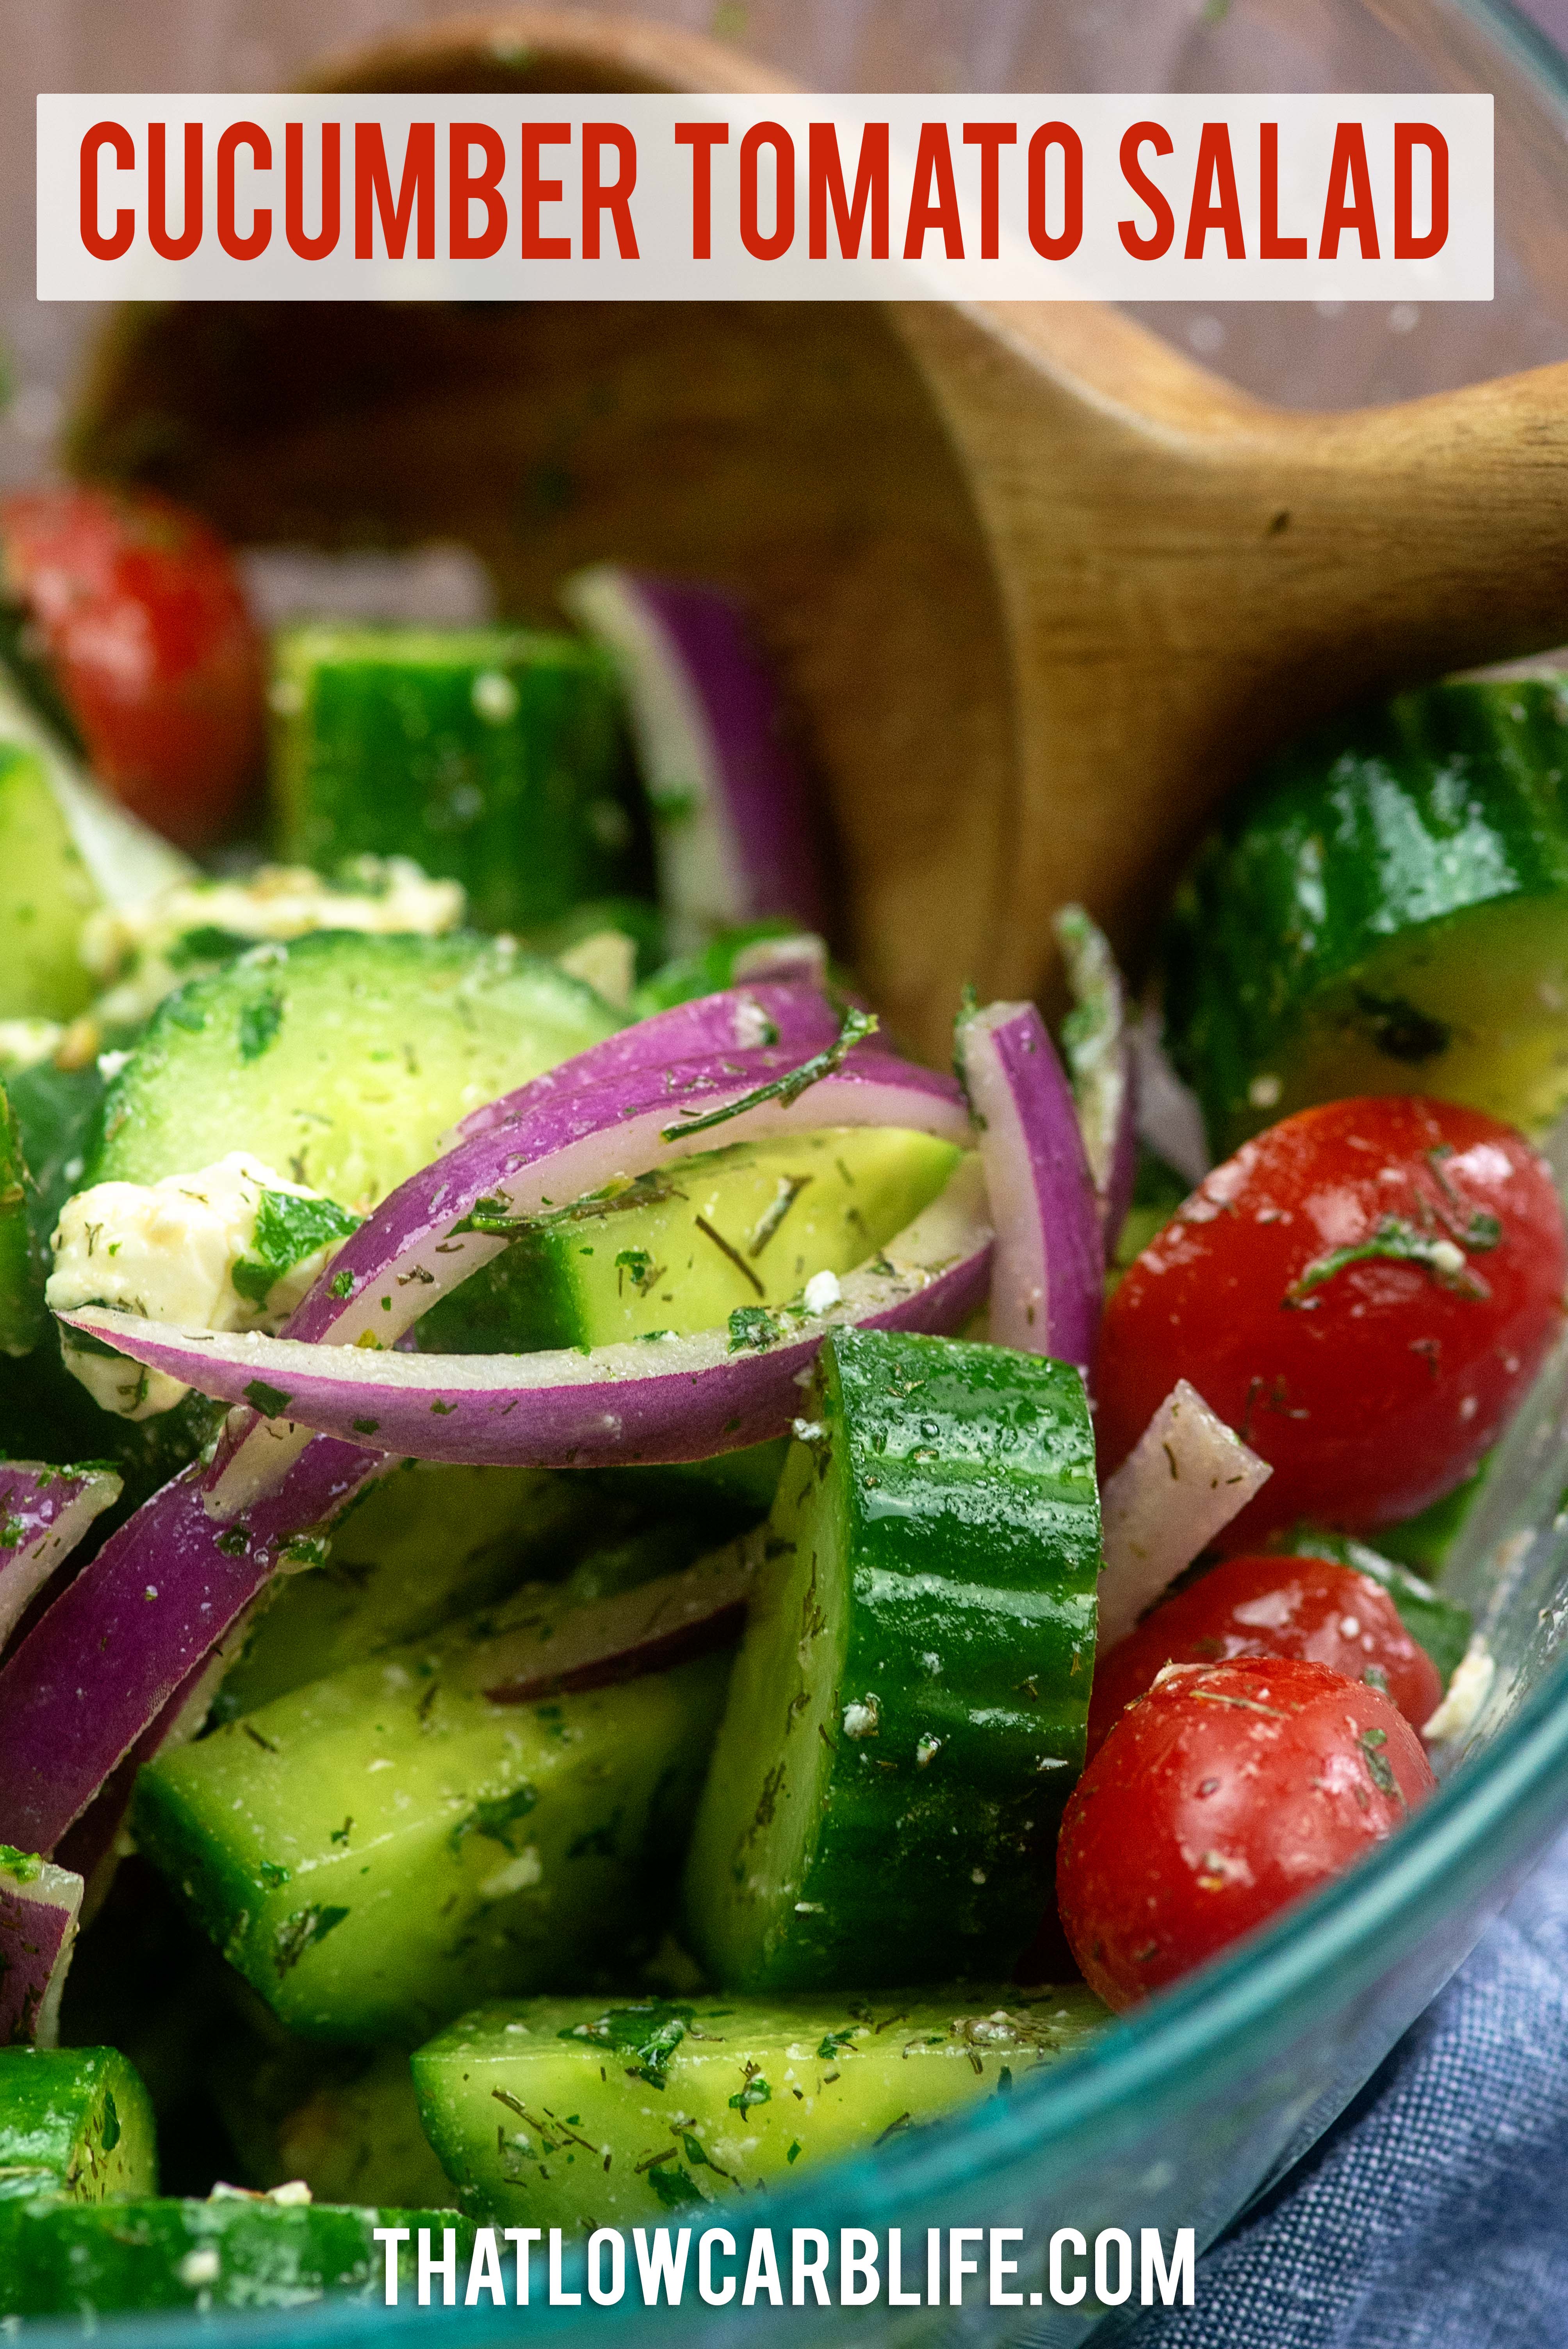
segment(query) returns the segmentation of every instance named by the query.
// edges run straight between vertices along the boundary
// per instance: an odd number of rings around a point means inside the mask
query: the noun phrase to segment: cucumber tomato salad
[[[716,590],[602,566],[562,584],[567,626],[374,625],[319,614],[261,635],[232,554],[198,518],[152,498],[74,489],[31,492],[4,508],[0,763],[0,2304],[6,2316],[274,2305],[380,2284],[376,2225],[635,2226],[696,2215],[1027,2081],[1398,1831],[1486,1706],[1492,1664],[1441,1572],[1496,1444],[1560,1331],[1568,1251],[1542,1140],[1568,1102],[1568,682],[1452,681],[1356,714],[1284,754],[1229,811],[1181,883],[1135,1002],[1087,912],[1056,914],[1067,1016],[971,997],[955,1006],[951,1068],[913,1057],[826,941],[835,873],[746,616]]]

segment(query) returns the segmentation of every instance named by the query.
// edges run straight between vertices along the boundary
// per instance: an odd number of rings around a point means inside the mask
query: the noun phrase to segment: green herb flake
[[[527,1783],[509,1794],[478,1802],[473,1810],[450,1832],[449,1846],[455,1851],[470,1831],[502,1846],[511,1855],[518,1857],[524,1846],[520,1832],[522,1823],[537,1806],[537,1790]]]
[[[562,2039],[585,2039],[610,2049],[624,2061],[630,2075],[662,2091],[667,2085],[667,2064],[695,2017],[694,2006],[655,2000],[608,2010],[594,2021],[563,2028],[556,2034]]]
[[[292,1399],[290,1394],[258,1378],[249,1382],[243,1391],[245,1400],[266,1418],[277,1418],[285,1412]]]
[[[0,1868],[15,1882],[26,1884],[36,1880],[42,1872],[43,1861],[37,1855],[25,1852],[5,1843],[0,1843]]]
[[[247,1556],[250,1546],[250,1535],[242,1526],[235,1526],[228,1528],[216,1538],[215,1547],[221,1555],[232,1557]]]
[[[799,2157],[802,2149],[799,2140],[794,2140],[790,2145],[787,2151],[786,2157],[787,2164],[792,2165]]]
[[[15,1516],[8,1516],[0,1526],[0,1546],[10,1549],[19,1545],[24,1538],[26,1528],[24,1522]]]
[[[705,2199],[687,2172],[677,2164],[661,2164],[649,2168],[645,2175],[658,2199],[666,2209],[675,2209],[704,2203]]]
[[[780,1335],[779,1326],[774,1315],[765,1308],[758,1306],[741,1306],[732,1309],[728,1317],[728,1352],[750,1350],[760,1350],[776,1342]]]
[[[270,990],[242,1009],[238,1025],[239,1051],[242,1061],[248,1064],[262,1057],[274,1041],[282,1025],[284,1007],[282,996],[275,990]]]
[[[107,2154],[112,2152],[120,2141],[122,2129],[112,2092],[106,2089],[101,2137],[102,2150]]]
[[[309,1948],[320,1942],[351,1914],[347,1907],[313,1904],[284,1920],[273,1935],[273,1964],[280,1980],[296,1964]]]
[[[1398,1799],[1404,1808],[1404,1798],[1392,1767],[1384,1750],[1387,1744],[1387,1733],[1379,1728],[1368,1728],[1358,1734],[1356,1741],[1374,1784],[1383,1795]]]
[[[843,2030],[826,2033],[821,2039],[817,2051],[819,2061],[829,2062],[835,2060],[843,2049],[850,2046],[858,2034],[861,2026],[852,2025]]]
[[[353,1294],[354,1281],[352,1273],[346,1269],[333,1275],[328,1286],[329,1293],[336,1299],[346,1299]]]
[[[328,1198],[304,1198],[285,1193],[263,1189],[258,1206],[249,1257],[235,1264],[231,1278],[236,1292],[255,1304],[264,1305],[273,1285],[296,1266],[323,1248],[349,1237],[363,1220]],[[335,1276],[331,1293],[346,1297],[352,1292],[352,1274]],[[347,1288],[338,1288],[338,1280],[346,1281]]]
[[[353,1433],[371,1437],[378,1432],[379,1421],[374,1418],[359,1418],[350,1423]]]
[[[770,2085],[756,2066],[748,2062],[741,2089],[727,2099],[728,2106],[745,2116],[753,2106],[770,2102],[772,2095]]]
[[[1283,1301],[1287,1308],[1302,1308],[1313,1302],[1312,1293],[1349,1266],[1370,1260],[1410,1261],[1423,1266],[1440,1285],[1460,1295],[1480,1300],[1491,1294],[1488,1286],[1464,1260],[1464,1247],[1484,1250],[1496,1245],[1501,1233],[1492,1217],[1484,1220],[1494,1226],[1495,1236],[1472,1237],[1474,1226],[1467,1228],[1462,1242],[1445,1231],[1423,1232],[1400,1216],[1385,1216],[1367,1238],[1332,1250],[1308,1265],[1286,1291]]]
[[[875,1015],[851,1004],[845,1011],[840,1032],[834,1042],[786,1074],[755,1089],[727,1105],[701,1113],[681,1117],[662,1131],[662,1139],[673,1143],[691,1134],[710,1130],[773,1099],[787,1108],[799,1099],[809,1088],[837,1071],[851,1050],[877,1032],[880,1024]]]

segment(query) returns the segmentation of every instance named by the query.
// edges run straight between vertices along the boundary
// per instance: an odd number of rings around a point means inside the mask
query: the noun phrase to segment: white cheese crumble
[[[53,1057],[66,1032],[63,1023],[43,1019],[0,1019],[0,1074],[9,1076]]]
[[[522,1852],[506,1865],[481,1881],[478,1888],[480,1898],[487,1901],[501,1899],[520,1890],[538,1886],[542,1878],[542,1858],[537,1846],[528,1845]]]
[[[216,2248],[209,2246],[191,2250],[178,2264],[177,2271],[180,2281],[188,2288],[192,2289],[215,2282],[220,2277],[222,2266],[220,2253]]]
[[[275,1280],[263,1306],[241,1295],[233,1287],[232,1271],[254,1248],[257,1213],[264,1191],[313,1199],[324,1195],[282,1177],[249,1154],[233,1153],[197,1174],[174,1175],[150,1185],[118,1181],[98,1185],[67,1199],[51,1242],[55,1260],[45,1295],[52,1311],[68,1311],[94,1302],[143,1315],[152,1320],[214,1330],[276,1330],[303,1298],[336,1249],[325,1246]],[[67,1344],[66,1363],[103,1408],[136,1421],[157,1415],[178,1404],[189,1389],[170,1375]]]
[[[1472,1725],[1491,1691],[1497,1669],[1483,1634],[1474,1635],[1452,1675],[1441,1703],[1422,1728],[1422,1737],[1434,1744],[1461,1735]]]
[[[842,1291],[839,1278],[830,1269],[824,1269],[812,1276],[804,1285],[802,1301],[807,1312],[811,1315],[824,1314],[841,1300]]]
[[[557,967],[569,976],[583,980],[615,1008],[624,1009],[630,1005],[635,982],[635,944],[628,935],[613,927],[593,932],[556,957]]]
[[[880,1721],[880,1705],[875,1694],[868,1694],[863,1701],[852,1701],[843,1708],[842,1725],[844,1735],[854,1740],[878,1735]]]
[[[429,878],[411,858],[357,858],[336,885],[304,866],[263,865],[242,880],[183,880],[135,905],[102,907],[88,917],[81,936],[80,958],[108,993],[94,1008],[100,1022],[131,1025],[145,1019],[167,993],[191,975],[191,961],[181,961],[182,942],[206,930],[253,942],[291,940],[321,929],[437,935],[461,925],[467,899],[460,883]]]

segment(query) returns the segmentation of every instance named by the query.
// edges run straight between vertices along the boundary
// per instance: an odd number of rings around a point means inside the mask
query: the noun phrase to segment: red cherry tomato
[[[1058,1846],[1056,1886],[1063,1929],[1088,1985],[1113,2008],[1123,2008],[1176,1979],[1335,1876],[1393,1830],[1435,1785],[1432,1770],[1416,1733],[1387,1697],[1321,1664],[1299,1659],[1237,1660],[1212,1665],[1175,1665],[1116,1723],[1068,1800]]]
[[[1097,1661],[1088,1726],[1088,1755],[1091,1759],[1127,1706],[1146,1692],[1166,1662],[1212,1663],[1241,1657],[1296,1657],[1323,1664],[1348,1678],[1383,1687],[1407,1720],[1419,1731],[1443,1699],[1443,1682],[1429,1656],[1405,1629],[1392,1599],[1377,1582],[1348,1567],[1321,1558],[1261,1555],[1227,1557],[1191,1586],[1161,1602],[1134,1630]]]
[[[1214,1170],[1138,1258],[1108,1304],[1097,1359],[1098,1424],[1103,1470],[1117,1467],[1180,1376],[1274,1469],[1267,1485],[1228,1530],[1227,1547],[1255,1547],[1258,1536],[1306,1514],[1356,1529],[1412,1515],[1459,1484],[1494,1441],[1561,1326],[1568,1254],[1562,1210],[1546,1164],[1516,1131],[1470,1109],[1415,1095],[1333,1102],[1283,1121]]]
[[[259,771],[264,725],[263,649],[229,549],[201,518],[157,496],[72,487],[21,492],[0,505],[6,591],[26,605],[61,699],[77,724],[96,778],[150,823],[188,847],[207,846],[232,831]]]

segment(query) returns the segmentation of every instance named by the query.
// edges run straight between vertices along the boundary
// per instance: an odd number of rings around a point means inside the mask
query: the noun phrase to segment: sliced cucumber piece
[[[688,1859],[685,1907],[696,1953],[717,1981],[738,1988],[821,1988],[995,1974],[1013,1962],[1037,1927],[1058,1815],[1081,1766],[1093,1656],[1099,1530],[1092,1432],[1081,1376],[1068,1366],[987,1346],[857,1330],[831,1332],[803,1412],[813,1434],[792,1448],[771,1518],[771,1560],[755,1595]]]
[[[124,905],[193,874],[189,860],[91,784],[67,746],[30,706],[10,676],[0,668],[0,1018],[69,1019],[89,1001],[94,984],[77,950],[83,923],[100,905]]]
[[[571,1600],[532,1585],[499,1609],[431,1643],[396,1649],[286,1694],[142,1771],[133,1818],[138,1847],[161,1871],[197,1922],[291,2030],[326,2040],[415,2043],[480,1996],[578,1982],[642,1934],[657,1934],[723,1702],[730,1659],[717,1655],[601,1690],[531,1703],[491,1703],[483,1692],[495,1636],[515,1621],[563,1619]]]
[[[93,992],[92,981],[77,950],[83,924],[100,902],[39,754],[0,740],[0,1017],[68,1019],[85,1008]]]
[[[626,802],[626,760],[613,672],[602,655],[581,639],[511,628],[442,630],[306,627],[285,633],[275,646],[272,785],[282,853],[327,871],[359,853],[410,854],[429,873],[463,883],[472,919],[484,928],[524,931],[563,916],[581,900],[608,895],[626,886],[632,825]]]
[[[147,2091],[130,2063],[113,2047],[41,2049],[17,2046],[0,2049],[0,2201],[46,2195],[81,2203],[119,2202],[156,2190],[155,2121]],[[9,2263],[0,2255],[0,2275]]]
[[[430,1637],[479,1609],[508,1598],[525,1578],[571,1570],[553,1595],[558,1603],[584,1603],[687,1565],[706,1545],[703,1526],[676,1521],[628,1532],[616,1542],[602,1538],[638,1515],[630,1500],[605,1502],[584,1479],[527,1468],[479,1468],[407,1462],[374,1486],[332,1531],[325,1566],[287,1578],[224,1681],[215,1709],[219,1720],[235,1719],[280,1695],[395,1646]]]
[[[233,2192],[207,2200],[139,2200],[106,2210],[32,2201],[0,2209],[0,2313],[9,2317],[75,2316],[90,2331],[100,2315],[168,2310],[288,2310],[319,2301],[329,2291],[382,2303],[386,2253],[372,2231],[380,2225],[409,2228],[409,2240],[397,2246],[400,2278],[412,2281],[417,2229],[433,2228],[438,2255],[441,2229],[455,2225],[452,2212],[285,2203]],[[466,2259],[471,2239],[459,2221],[460,2252]]]
[[[1289,1555],[1329,1559],[1364,1574],[1382,1587],[1392,1600],[1406,1631],[1427,1651],[1446,1687],[1467,1650],[1474,1623],[1470,1610],[1433,1588],[1429,1583],[1405,1566],[1348,1536],[1305,1526],[1294,1528],[1282,1546]]]
[[[407,2050],[332,2050],[274,2032],[273,2044],[246,2046],[230,2031],[221,2054],[207,2067],[208,2084],[220,2118],[232,2140],[243,2177],[268,2189],[299,2179],[310,2187],[318,2202],[435,2207],[453,2201],[452,2190],[424,2133]]]
[[[1164,1015],[1171,1055],[1200,1096],[1216,1154],[1302,1105],[1357,1093],[1419,1092],[1465,1102],[1539,1134],[1568,1102],[1568,677],[1547,680],[1450,682],[1405,695],[1319,730],[1275,761],[1202,851],[1177,898],[1165,941]]]
[[[167,998],[105,1098],[101,1140],[82,1180],[148,1182],[211,1165],[230,1151],[247,1150],[278,1172],[362,1213],[436,1154],[440,1137],[469,1110],[525,1081],[615,1030],[624,1020],[581,982],[500,941],[458,931],[437,936],[324,932],[257,948]]]
[[[576,2229],[704,2222],[707,2203],[732,2211],[738,2193],[781,2183],[805,2166],[869,2150],[987,2096],[1008,2094],[1032,2073],[1080,2049],[1109,2020],[1105,2009],[1083,1985],[1042,1989],[1006,1985],[935,1993],[653,2001],[572,1998],[491,2003],[461,2019],[413,2056],[414,2076],[426,2128],[466,2211],[480,2220]]]
[[[437,1351],[527,1351],[569,1346],[595,1347],[673,1330],[684,1334],[723,1324],[734,1309],[785,1303],[818,1273],[846,1274],[910,1223],[939,1194],[961,1155],[954,1144],[904,1130],[829,1128],[787,1142],[744,1143],[682,1159],[606,1196],[591,1197],[542,1219],[424,1317],[418,1329],[420,1346]]]

